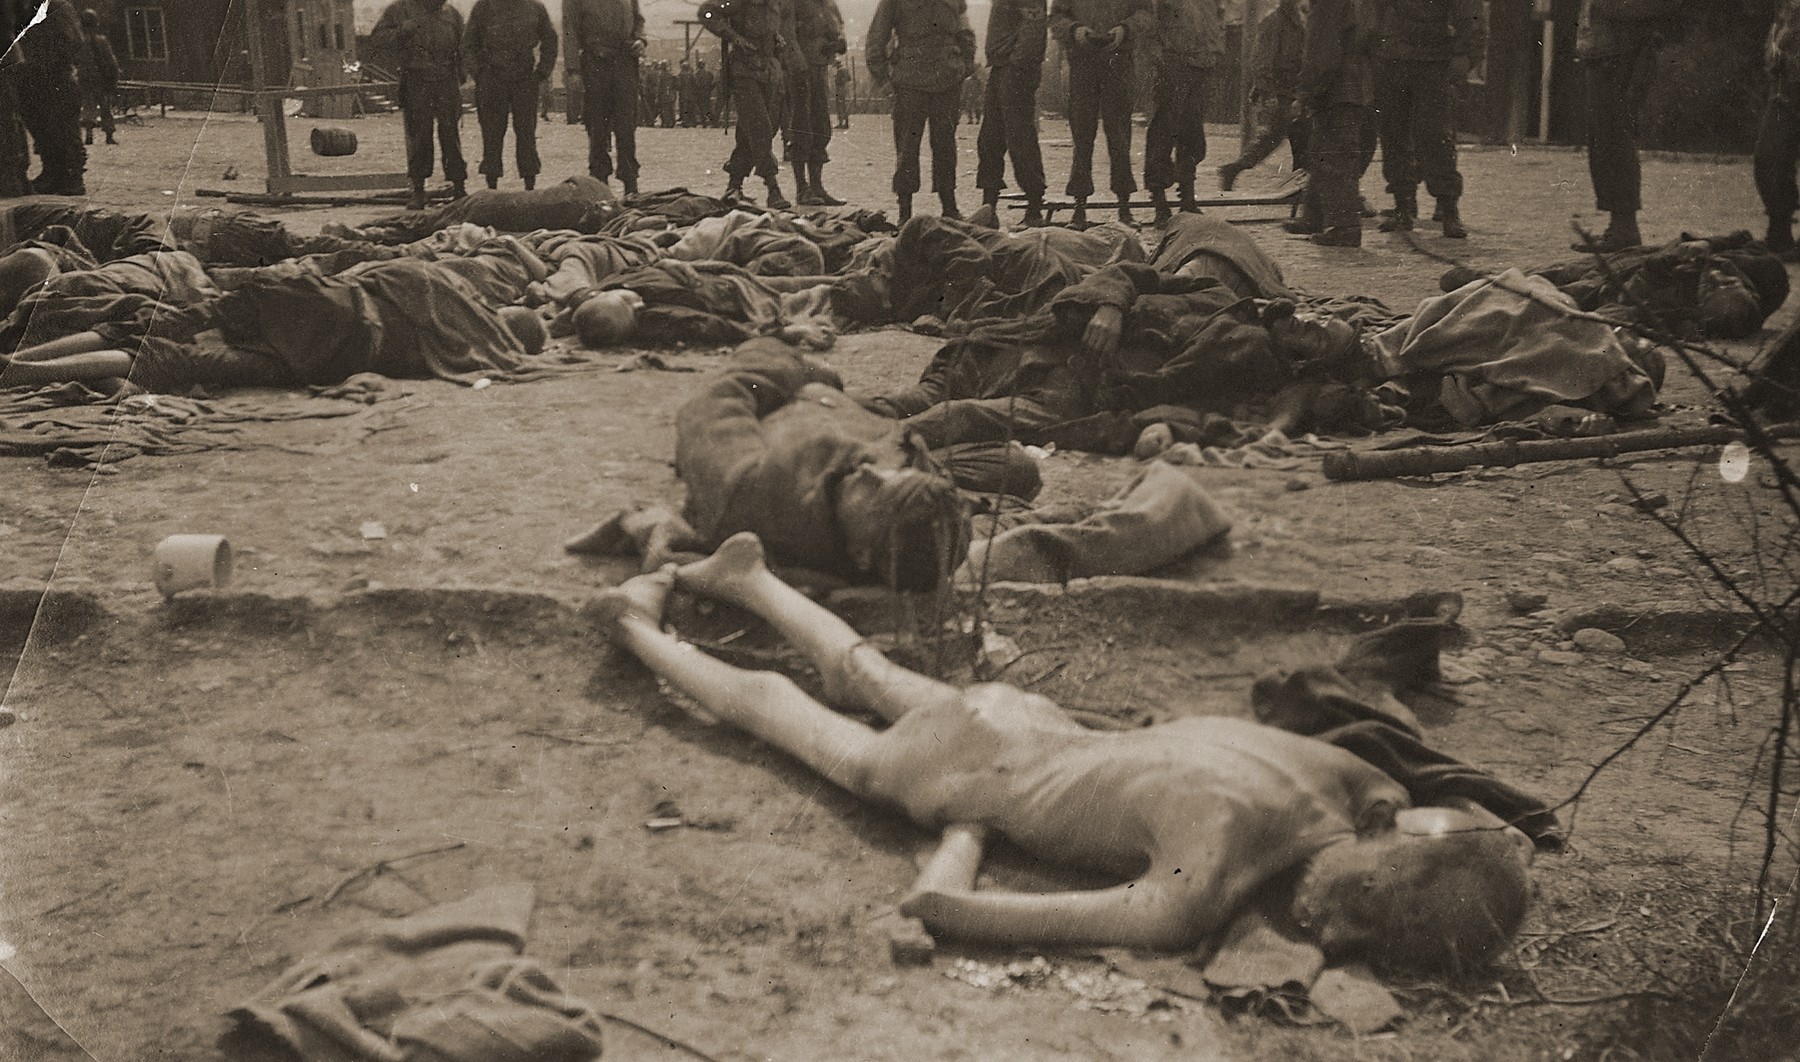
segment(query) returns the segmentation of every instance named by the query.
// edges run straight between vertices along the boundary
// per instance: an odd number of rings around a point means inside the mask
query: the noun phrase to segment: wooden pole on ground
[[[1492,466],[1504,467],[1549,461],[1618,456],[1625,453],[1741,442],[1747,437],[1743,430],[1726,425],[1701,428],[1648,430],[1588,438],[1512,441],[1415,448],[1389,451],[1335,452],[1325,456],[1323,470],[1327,479],[1338,481],[1383,479],[1459,471],[1473,467]],[[1800,439],[1800,422],[1770,426],[1766,433],[1773,439]]]

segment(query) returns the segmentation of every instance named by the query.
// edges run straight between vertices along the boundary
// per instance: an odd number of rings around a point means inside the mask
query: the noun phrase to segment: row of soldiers
[[[672,71],[668,60],[658,60],[644,71],[641,79],[640,124],[648,126],[660,123],[665,128],[673,128],[678,122],[683,127],[715,127],[723,121],[726,105],[722,84],[708,68],[705,59],[696,59],[692,64],[686,59],[680,61],[678,70]]]
[[[0,0],[0,41],[7,49],[0,57],[0,198],[36,194],[85,196],[86,145],[91,145],[96,124],[104,132],[106,144],[117,143],[110,101],[118,90],[119,66],[95,9],[76,10],[70,0],[51,0],[43,7],[25,0]],[[38,177],[28,178],[32,148],[41,159]]]

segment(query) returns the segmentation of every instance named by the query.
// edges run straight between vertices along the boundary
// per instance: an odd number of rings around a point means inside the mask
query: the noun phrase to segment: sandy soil
[[[0,540],[9,558],[3,644],[23,641],[45,583],[80,607],[38,627],[7,693],[0,918],[5,963],[98,1059],[208,1057],[225,1009],[333,934],[374,912],[397,914],[495,880],[531,880],[540,897],[530,950],[589,1000],[727,1058],[1565,1058],[1598,1053],[1602,1007],[1510,1006],[1535,990],[1576,1000],[1633,991],[1702,962],[1724,919],[1745,911],[1740,890],[1760,844],[1757,817],[1740,809],[1779,692],[1761,655],[1690,697],[1692,708],[1601,777],[1580,805],[1571,852],[1539,860],[1539,898],[1517,963],[1494,985],[1423,998],[1400,1032],[1362,1039],[1224,1018],[1201,1005],[1111,1009],[1104,993],[1044,983],[998,991],[958,981],[959,962],[1019,959],[951,949],[925,970],[888,962],[883,921],[927,838],[894,816],[853,803],[766,748],[687,716],[587,630],[579,604],[623,572],[562,554],[559,542],[621,504],[675,496],[672,415],[690,375],[612,371],[623,351],[558,381],[472,390],[420,381],[380,408],[383,430],[309,455],[268,448],[286,429],[245,427],[243,450],[127,461],[94,475],[16,459],[0,465]],[[1433,743],[1559,800],[1731,636],[1731,609],[1651,518],[1626,505],[1622,477],[1668,496],[1708,547],[1769,594],[1794,582],[1768,544],[1783,528],[1757,471],[1742,485],[1720,481],[1713,451],[1612,462],[1559,463],[1392,483],[1328,484],[1315,469],[1201,473],[1237,520],[1230,547],[1173,573],[1218,595],[1187,598],[1119,593],[1003,601],[996,625],[1031,653],[1013,675],[1069,705],[1133,720],[1235,709],[1255,672],[1327,655],[1381,603],[1418,590],[1463,594],[1459,702],[1428,715]],[[1571,219],[1593,222],[1581,155],[1523,147],[1468,151],[1467,244],[1420,235],[1420,246],[1486,268],[1564,258]],[[246,118],[152,117],[94,152],[88,183],[95,203],[154,212],[209,188],[255,188],[261,138]],[[1251,227],[1301,288],[1372,294],[1403,308],[1432,293],[1443,264],[1373,231],[1362,252],[1325,252],[1261,224]],[[1751,225],[1758,215],[1747,160],[1653,159],[1645,164],[1651,238]],[[150,548],[178,530],[226,533],[241,551],[235,594],[165,606],[149,585]],[[717,130],[641,130],[644,184],[714,189],[728,140]],[[855,388],[874,389],[915,375],[935,343],[893,330],[844,338],[830,357]],[[884,204],[889,142],[878,118],[833,141],[832,188],[860,204]],[[1131,462],[1060,454],[1045,465],[1051,497],[1093,496],[1127,479]],[[1606,603],[1620,605],[1626,653],[1570,653],[1556,619]],[[363,153],[309,169],[387,169],[399,159],[396,119],[357,121]],[[352,886],[325,904],[334,884],[379,860],[459,842],[463,846]],[[549,124],[543,150],[555,175],[584,157],[579,129]],[[708,827],[650,833],[642,825],[665,799]],[[1677,378],[1672,423],[1701,421],[1704,391]],[[375,213],[341,207],[282,212],[301,228]],[[1049,171],[1067,172],[1066,131],[1045,122]],[[1006,856],[992,870],[997,882],[1055,880]],[[1546,594],[1547,607],[1522,617],[1506,605],[1511,590]],[[670,1057],[619,1031],[616,1057]],[[1295,606],[1294,590],[1324,594],[1328,612]],[[1095,960],[1066,956],[1067,969],[1099,977]],[[973,172],[973,130],[963,129],[963,173]],[[702,369],[710,353],[690,350],[670,361]],[[0,1056],[31,1045],[0,1031]]]

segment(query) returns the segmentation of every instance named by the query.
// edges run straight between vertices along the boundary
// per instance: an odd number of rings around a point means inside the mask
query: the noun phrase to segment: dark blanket
[[[1444,625],[1435,621],[1404,623],[1360,637],[1335,667],[1313,667],[1261,677],[1252,690],[1252,705],[1258,721],[1337,745],[1379,768],[1406,788],[1414,806],[1441,805],[1454,798],[1470,799],[1521,830],[1542,848],[1560,844],[1556,817],[1542,800],[1426,745],[1415,717],[1392,695],[1437,679],[1438,651]]]

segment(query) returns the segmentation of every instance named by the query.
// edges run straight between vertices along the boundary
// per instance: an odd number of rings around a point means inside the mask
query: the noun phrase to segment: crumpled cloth
[[[1453,292],[1423,301],[1413,317],[1369,338],[1368,345],[1387,377],[1439,377],[1438,406],[1461,428],[1526,415],[1548,404],[1572,404],[1627,417],[1643,416],[1656,403],[1656,384],[1631,358],[1609,326],[1584,314],[1573,300],[1546,279],[1510,269],[1494,277],[1475,280]]]
[[[1037,523],[1014,527],[988,539],[974,542],[958,578],[963,581],[1066,582],[1071,579],[1107,575],[1133,575],[1155,570],[1210,544],[1230,532],[1231,520],[1190,474],[1169,464],[1151,463],[1131,483],[1089,515],[1072,523]]]
[[[268,1058],[271,1049],[303,1062],[586,1062],[602,1055],[601,1019],[588,1004],[564,993],[534,961],[521,957],[534,894],[529,884],[495,886],[407,917],[377,922],[346,935],[325,951],[296,963],[251,999],[227,1013],[234,1026],[219,1042],[228,1058]]]
[[[825,258],[819,247],[774,215],[735,210],[722,216],[706,218],[695,223],[669,250],[670,256],[685,261],[728,261],[758,275],[813,276],[825,272]]]

